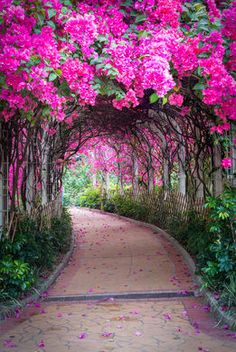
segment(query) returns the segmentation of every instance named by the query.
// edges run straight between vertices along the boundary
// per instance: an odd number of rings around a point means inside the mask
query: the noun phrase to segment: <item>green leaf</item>
[[[142,36],[143,38],[148,37],[149,33],[145,30],[141,30],[143,31],[139,31],[138,38],[139,40]]]
[[[56,15],[57,11],[54,9],[50,8],[49,10],[48,8],[48,18],[50,19]]]
[[[136,23],[144,22],[146,19],[146,15],[142,14],[140,15],[138,15],[135,20],[135,24]]]
[[[193,88],[195,90],[203,90],[205,87],[206,86],[202,83],[200,82],[196,84]]]
[[[56,26],[54,22],[50,20],[51,21],[47,21],[47,26],[48,24],[51,28],[56,29]]]
[[[71,10],[65,7],[62,7],[61,12],[63,15],[67,15],[66,14],[71,12]]]
[[[55,72],[58,76],[61,76],[62,72],[62,70],[60,69],[56,69]]]
[[[157,94],[155,93],[154,93],[150,95],[149,100],[151,104],[152,104],[158,101],[159,98]]]
[[[124,2],[122,2],[120,6],[125,6],[123,7],[127,6],[131,6],[132,4],[132,0],[127,0]]]
[[[167,97],[165,95],[162,100],[162,104],[165,105],[168,101]]]
[[[45,12],[41,13],[37,13],[37,15],[36,15],[41,26],[43,23],[45,18],[44,13]]]
[[[58,91],[60,96],[70,96],[70,94],[71,92],[69,87],[67,81],[64,80],[60,85],[59,84]]]
[[[68,6],[72,6],[72,4],[70,0],[65,0],[63,1],[64,5]]]
[[[102,35],[99,35],[97,38],[98,41],[101,42],[107,42],[107,37]]]
[[[211,53],[209,52],[204,52],[200,54],[197,56],[200,58],[206,58],[210,57]]]
[[[53,72],[53,74],[52,72],[49,76],[49,81],[53,81],[57,78],[57,74]]]

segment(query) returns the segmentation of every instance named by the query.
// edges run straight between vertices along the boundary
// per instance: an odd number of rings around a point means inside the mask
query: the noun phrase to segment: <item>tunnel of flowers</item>
[[[19,297],[29,291],[42,273],[50,269],[59,254],[68,250],[71,227],[69,215],[62,207],[62,203],[98,208],[155,224],[168,230],[188,251],[197,263],[197,270],[203,277],[205,287],[220,293],[223,304],[235,308],[236,286],[236,84],[236,1],[202,0],[92,0],[85,1],[65,0],[0,0],[1,31],[0,38],[1,103],[0,122],[0,222],[1,230],[0,263],[0,300]]]

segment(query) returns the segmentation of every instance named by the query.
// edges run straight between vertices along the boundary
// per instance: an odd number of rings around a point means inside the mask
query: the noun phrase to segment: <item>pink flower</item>
[[[4,343],[4,347],[9,348],[14,348],[18,346],[10,339],[6,339],[5,341],[4,339],[3,345]]]
[[[43,340],[42,339],[38,345],[38,347],[42,349],[45,348],[45,344]]]
[[[102,333],[103,338],[104,337],[110,337],[114,335],[114,333],[105,331]]]
[[[172,318],[170,314],[168,313],[164,313],[166,314],[163,314],[164,319],[167,320],[172,320]]]
[[[15,311],[15,315],[17,319],[20,317],[21,313],[20,309],[16,309]]]
[[[220,134],[223,134],[225,130],[226,131],[229,131],[231,127],[229,123],[224,123],[224,124],[216,126],[211,127],[210,132],[212,133],[216,132]]]
[[[236,333],[229,333],[225,335],[231,337],[236,338]]]
[[[169,99],[169,104],[171,105],[175,105],[181,107],[183,103],[183,99],[184,100],[182,95],[181,94],[173,93],[174,94],[170,95],[168,101]]]
[[[83,339],[87,338],[88,334],[85,332],[84,332],[80,334],[79,339]]]
[[[180,114],[182,116],[186,116],[191,110],[191,108],[186,106],[182,107]]]
[[[47,298],[49,294],[48,293],[47,291],[46,291],[42,293],[42,298]]]
[[[41,308],[41,304],[39,303],[34,303],[35,308]]]
[[[232,166],[232,159],[228,158],[224,158],[221,163],[221,164],[224,169],[231,168]]]

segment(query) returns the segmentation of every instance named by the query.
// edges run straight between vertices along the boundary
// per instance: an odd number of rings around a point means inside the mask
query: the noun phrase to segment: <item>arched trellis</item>
[[[181,111],[168,104],[163,105],[162,103],[150,104],[146,98],[137,108],[131,109],[115,110],[110,99],[100,98],[96,107],[85,109],[73,104],[69,107],[67,113],[69,118],[75,112],[80,114],[80,119],[73,119],[70,124],[61,123],[52,118],[46,123],[40,121],[40,109],[35,111],[36,121],[34,125],[17,117],[9,123],[1,123],[1,189],[5,190],[1,198],[1,212],[7,214],[5,218],[10,222],[9,214],[22,209],[30,214],[38,205],[44,206],[57,198],[58,193],[61,189],[63,171],[66,166],[88,141],[95,138],[102,138],[119,156],[120,150],[119,145],[126,144],[130,150],[131,168],[134,192],[138,194],[139,182],[139,170],[138,161],[141,157],[147,176],[147,187],[150,193],[153,189],[155,169],[153,165],[156,159],[160,164],[159,171],[162,177],[165,190],[170,188],[170,175],[173,168],[177,169],[179,180],[179,191],[184,195],[190,196],[194,199],[203,197],[210,194],[219,194],[223,188],[223,179],[221,165],[221,150],[220,143],[216,146],[209,132],[208,122],[210,113],[199,106],[183,117]],[[120,187],[123,188],[122,181],[122,166],[120,163]],[[158,149],[153,148],[153,141],[158,145]],[[235,178],[230,174],[231,181]],[[11,187],[6,191],[10,183]]]

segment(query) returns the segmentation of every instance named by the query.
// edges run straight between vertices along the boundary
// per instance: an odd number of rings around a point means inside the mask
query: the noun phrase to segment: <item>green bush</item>
[[[82,207],[86,207],[90,208],[101,209],[102,203],[102,198],[100,189],[96,188],[88,187],[90,188],[85,189],[81,195],[80,196],[79,205]]]
[[[208,246],[208,252],[206,251],[199,256],[202,262],[201,269],[202,274],[205,281],[205,286],[217,290],[227,290],[227,287],[233,287],[236,280],[236,194],[232,191],[226,191],[217,198],[209,197],[206,205],[209,210],[210,223],[209,224],[209,232],[211,235],[211,240]]]
[[[193,212],[195,211],[190,211],[187,215],[187,221],[183,221],[180,213],[178,217],[178,215],[169,220],[168,228],[170,232],[187,250],[191,255],[195,256],[201,253],[208,251],[209,244],[210,238],[211,240],[211,235],[208,229],[208,224],[207,220],[198,216]]]
[[[90,184],[91,186],[91,181],[89,177],[88,178],[89,166],[86,162],[86,158],[82,156],[81,157],[81,161],[77,164],[75,168],[70,169],[68,168],[65,173],[63,177],[64,192],[63,197],[63,203],[65,206],[72,205],[76,205],[76,206],[80,205],[80,197],[83,192],[84,188],[89,187]]]
[[[54,251],[61,253],[65,253],[69,250],[71,237],[72,229],[71,219],[69,214],[65,209],[63,212],[63,216],[60,218],[55,218],[52,220],[51,231],[52,235],[53,233],[53,238],[52,240]]]
[[[22,218],[18,223],[15,237],[13,242],[3,235],[0,241],[0,297],[9,297],[16,298],[28,290],[34,285],[38,277],[47,270],[51,269],[56,259],[61,253],[65,253],[69,248],[71,236],[71,220],[69,214],[64,210],[61,219],[52,219],[51,227],[39,229],[36,221],[26,217]]]
[[[14,257],[9,256],[5,256],[0,262],[0,296],[5,294],[8,298],[17,298],[19,295],[19,293],[27,292],[35,282],[36,281],[36,277],[32,268],[30,268],[29,264],[21,260],[16,260],[12,258]]]

